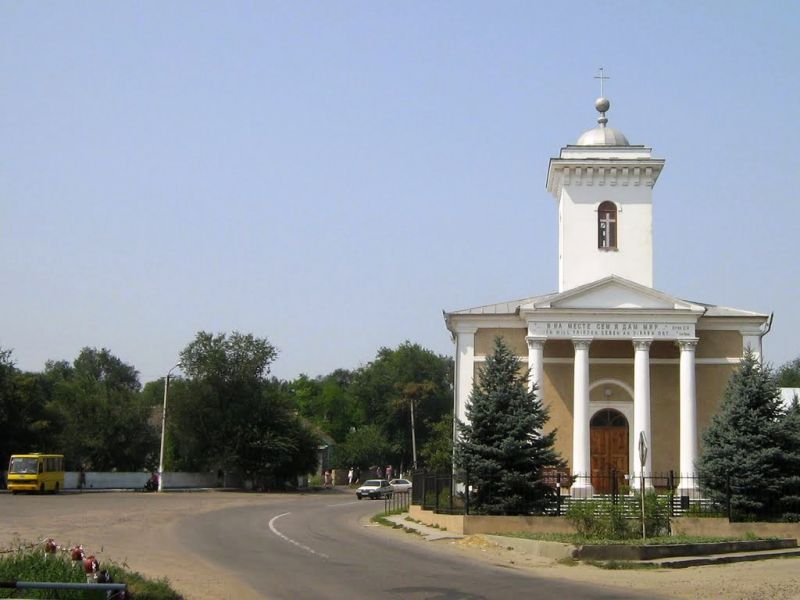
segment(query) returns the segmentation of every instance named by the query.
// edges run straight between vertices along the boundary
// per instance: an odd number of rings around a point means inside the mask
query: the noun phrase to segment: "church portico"
[[[631,145],[622,133],[606,126],[610,103],[602,98],[596,102],[599,126],[583,134],[576,145],[569,145],[549,164],[547,188],[556,198],[559,237],[558,292],[445,313],[445,321],[456,342],[456,382],[454,414],[463,422],[471,389],[495,337],[501,336],[529,370],[529,386],[551,414],[544,431],[557,430],[556,449],[567,461],[573,480],[571,494],[584,497],[607,492],[608,472],[615,471],[636,487],[643,469],[647,486],[652,486],[652,475],[673,471],[680,479],[680,495],[693,495],[696,462],[700,454],[700,435],[718,408],[727,380],[748,347],[761,356],[761,339],[768,330],[768,315],[716,305],[690,302],[653,288],[652,241],[653,189],[666,162],[652,158],[650,148]],[[649,449],[643,465],[639,459],[638,441],[643,433]]]

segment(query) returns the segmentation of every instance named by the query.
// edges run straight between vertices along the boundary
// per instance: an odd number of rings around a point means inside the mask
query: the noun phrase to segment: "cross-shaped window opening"
[[[615,203],[606,201],[600,204],[598,211],[598,248],[603,249],[617,249],[617,209]]]

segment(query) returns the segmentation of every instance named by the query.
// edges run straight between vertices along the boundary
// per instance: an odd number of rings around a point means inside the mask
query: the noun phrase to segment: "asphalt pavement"
[[[424,543],[416,536],[369,522],[369,517],[382,510],[382,501],[356,500],[351,492],[333,490],[322,493],[288,497],[259,507],[250,506],[222,510],[183,518],[180,538],[203,558],[224,567],[271,600],[312,600],[366,597],[441,600],[468,600],[526,598],[653,599],[654,595],[547,578],[526,570],[491,564],[462,554],[446,551],[437,543]]]

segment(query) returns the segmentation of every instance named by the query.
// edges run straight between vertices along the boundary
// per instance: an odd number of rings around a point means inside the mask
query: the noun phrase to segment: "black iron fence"
[[[572,503],[585,500],[604,501],[614,505],[619,504],[625,512],[630,508],[632,518],[636,516],[635,509],[639,504],[637,500],[642,489],[648,494],[653,493],[667,507],[670,517],[690,515],[731,517],[730,492],[712,496],[704,491],[701,479],[695,475],[679,475],[673,471],[649,475],[643,479],[639,477],[612,470],[584,476],[573,476],[564,471],[546,471],[540,480],[553,490],[545,503],[533,498],[520,504],[540,507],[536,511],[518,512],[512,514],[535,514],[557,516],[564,516]],[[438,513],[451,514],[475,514],[480,495],[476,482],[471,481],[467,473],[442,474],[419,471],[412,475],[413,483],[410,503]]]
[[[411,493],[407,491],[394,491],[392,495],[384,498],[384,512],[386,513],[402,511],[407,509],[411,501]]]

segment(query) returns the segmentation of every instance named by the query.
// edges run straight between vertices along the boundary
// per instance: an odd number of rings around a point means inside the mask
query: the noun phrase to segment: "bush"
[[[654,537],[658,536],[669,535],[670,530],[669,511],[669,496],[659,496],[653,491],[645,492],[644,503],[645,529],[646,537]],[[635,497],[639,505],[640,496]],[[639,523],[641,531],[641,517]]]
[[[624,505],[620,503],[616,504],[601,500],[584,500],[571,503],[565,516],[575,527],[578,534],[589,539],[608,539],[617,540],[631,537],[632,523],[626,518]]]
[[[451,497],[451,491],[449,486],[445,486],[439,491],[438,498],[438,506],[444,509],[450,507]],[[431,489],[426,491],[424,501],[426,506],[434,506],[436,503],[436,494],[435,490]],[[454,506],[463,506],[463,499],[459,498],[459,494],[452,498]]]
[[[81,563],[75,563],[62,553],[48,554],[38,549],[18,548],[0,558],[0,580],[7,581],[86,583],[86,578]],[[123,565],[109,563],[100,565],[102,569],[107,569],[115,582],[127,584],[130,597],[136,600],[181,600],[181,596],[171,588],[166,580],[150,580],[135,572],[130,571]],[[34,599],[47,598],[57,598],[61,600],[106,600],[106,592],[102,591],[93,592],[58,590],[25,590],[25,597]],[[17,589],[0,589],[0,598],[10,598],[17,597]]]
[[[578,534],[588,539],[619,540],[640,537],[642,529],[640,495],[622,496],[615,505],[607,500],[584,500],[572,502],[567,510],[566,517],[575,527]],[[660,497],[653,491],[645,493],[645,530],[647,538],[669,534],[669,497]]]

